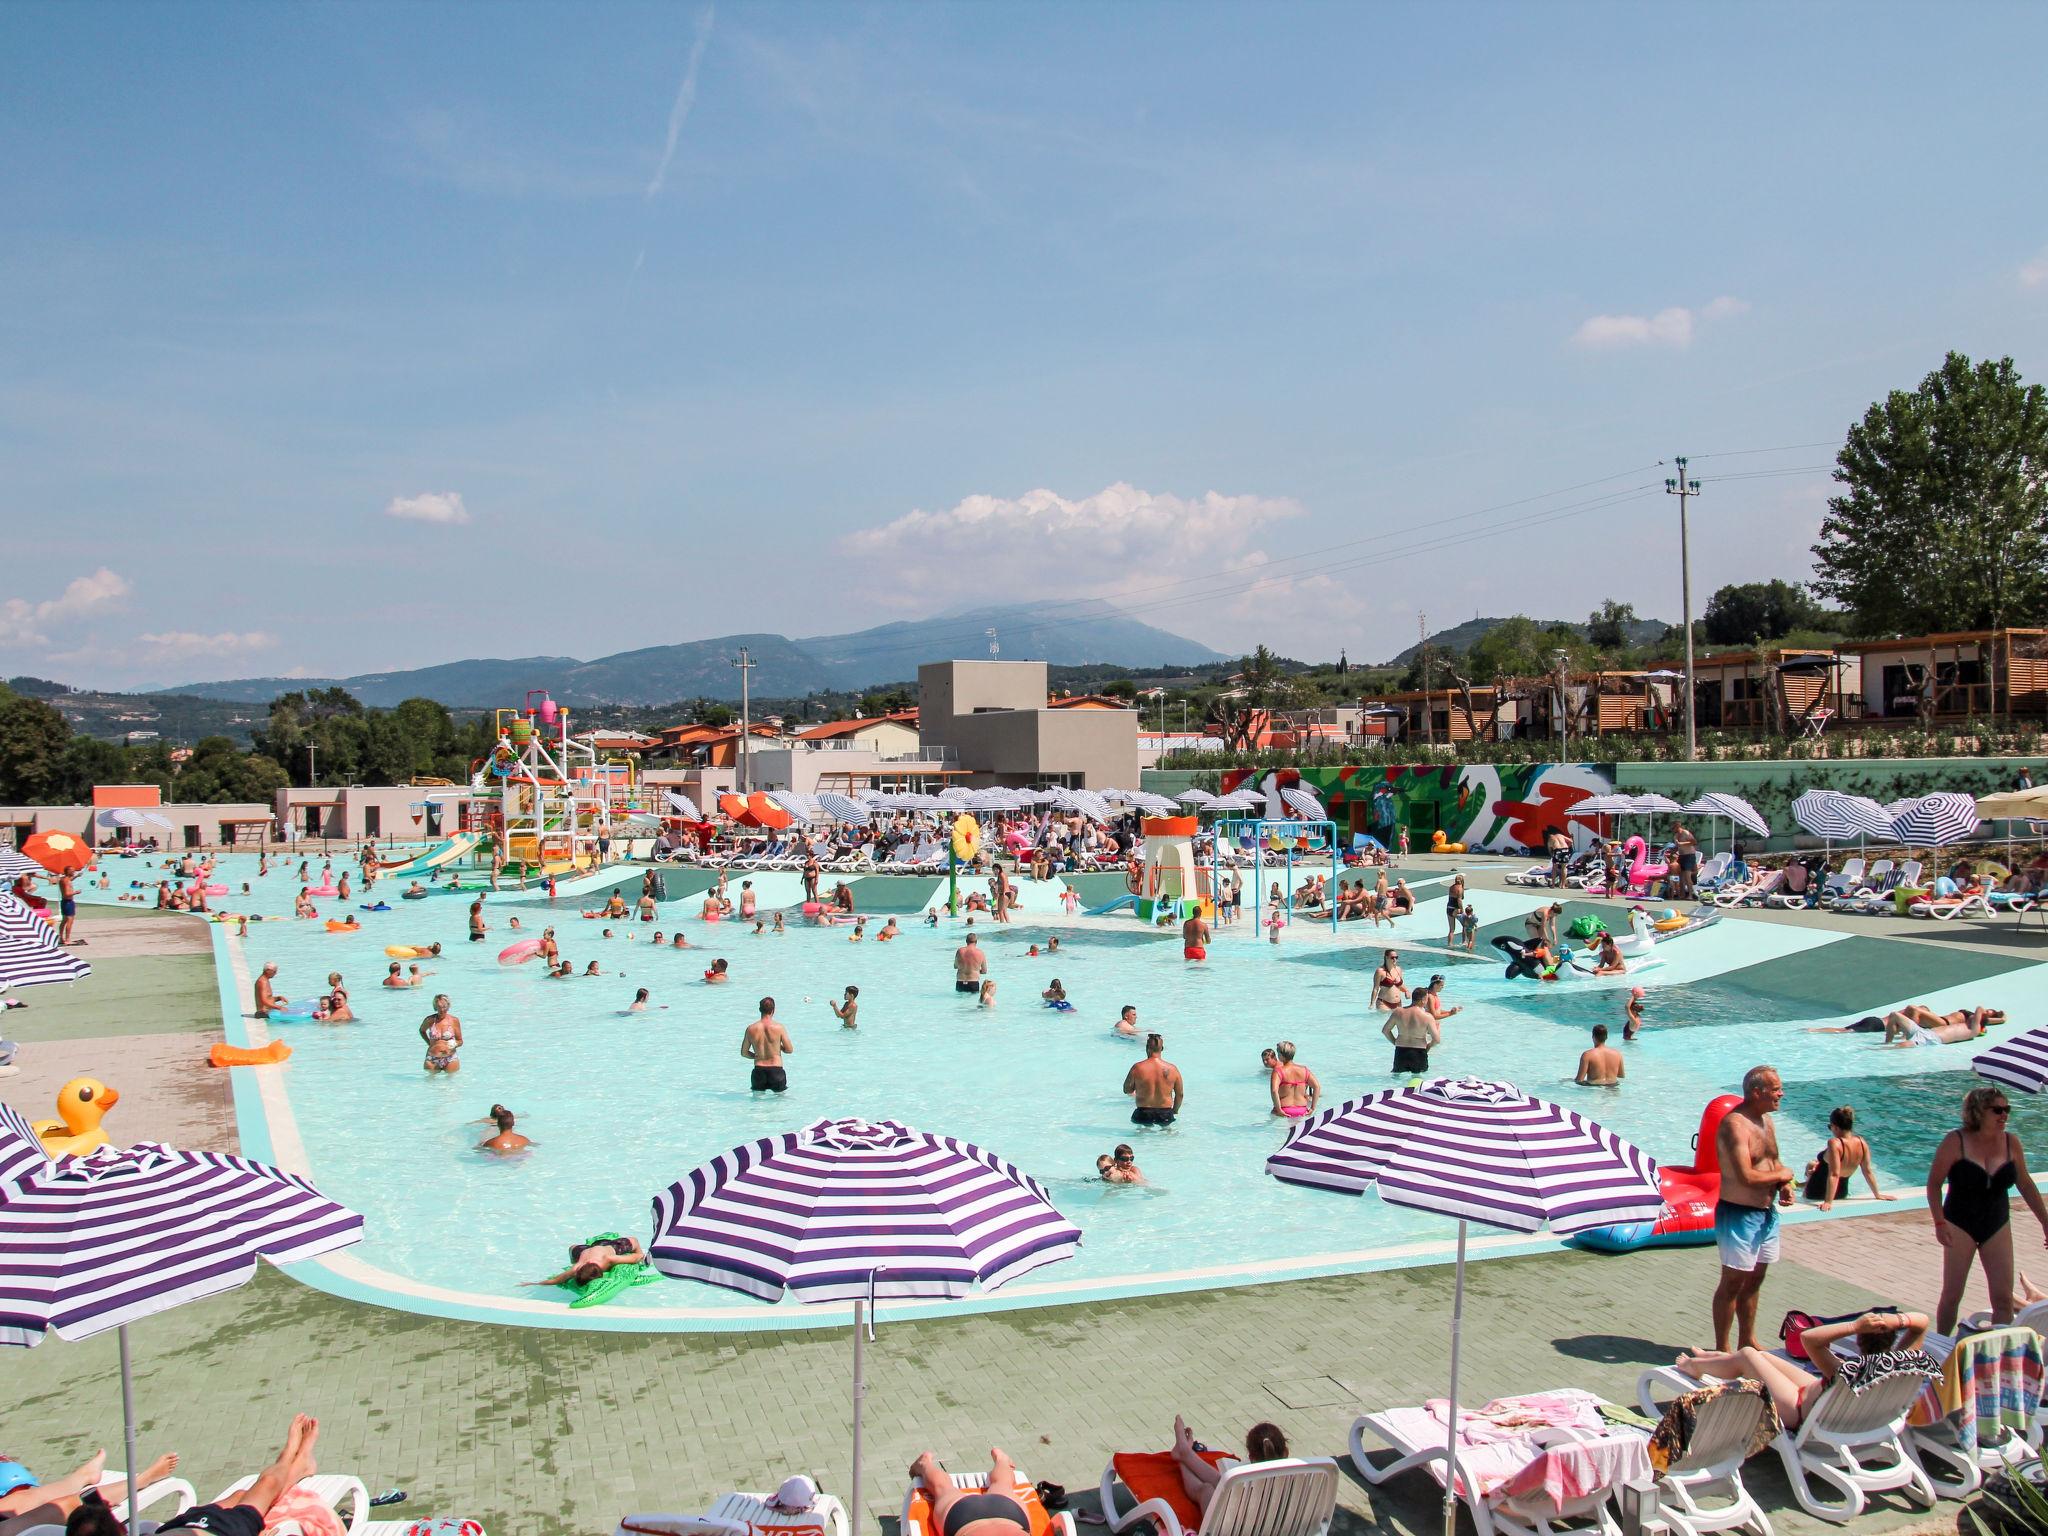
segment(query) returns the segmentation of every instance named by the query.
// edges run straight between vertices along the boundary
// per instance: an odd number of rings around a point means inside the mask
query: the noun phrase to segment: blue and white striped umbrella
[[[810,797],[794,791],[778,789],[766,791],[768,799],[784,809],[797,821],[808,823],[817,820],[818,810],[817,804]]]
[[[662,1273],[728,1287],[772,1303],[787,1294],[805,1302],[847,1301],[865,1297],[958,1298],[977,1285],[990,1290],[1045,1264],[1073,1255],[1080,1231],[1058,1213],[1043,1185],[979,1146],[886,1121],[829,1120],[745,1144],[702,1165],[655,1197],[650,1259]]]
[[[1970,1064],[1978,1075],[2008,1087],[2029,1093],[2040,1093],[2048,1082],[2048,1025],[2032,1027],[1979,1053]]]
[[[697,805],[691,797],[678,791],[665,791],[664,798],[677,814],[694,821],[700,821],[704,819]]]
[[[1681,807],[1675,800],[1654,791],[1630,797],[1632,812],[1639,814],[1655,814],[1680,811]]]
[[[1980,824],[1975,797],[1955,792],[1934,792],[1893,808],[1893,822],[1899,841],[1914,846],[1939,847],[1962,841],[1974,835]]]
[[[53,878],[45,867],[12,848],[0,848],[0,877],[10,884],[22,875],[40,878]]]
[[[864,802],[839,793],[827,791],[817,795],[818,806],[824,814],[834,820],[845,823],[865,824],[872,821],[874,807]]]
[[[1883,808],[1868,798],[1826,789],[1810,789],[1794,800],[1791,810],[1795,820],[1807,832],[1828,842],[1875,837],[1887,841],[1896,836],[1892,821]]]
[[[1771,830],[1768,823],[1747,800],[1737,795],[1720,792],[1710,792],[1702,795],[1682,808],[1684,814],[1725,819],[1760,837],[1768,837]]]
[[[1278,794],[1283,804],[1300,816],[1310,820],[1328,820],[1328,813],[1320,799],[1311,791],[1298,784],[1279,787]]]
[[[0,893],[0,986],[22,986],[77,981],[91,974],[91,967],[58,944],[54,927],[11,893]]]
[[[1179,802],[1199,809],[1209,807],[1217,797],[1203,789],[1192,787],[1173,797]]]
[[[1447,1455],[1453,1474],[1445,1479],[1446,1530],[1455,1510],[1458,1382],[1468,1222],[1533,1233],[1546,1223],[1562,1235],[1620,1222],[1655,1221],[1663,1207],[1656,1164],[1645,1152],[1574,1111],[1527,1095],[1512,1085],[1466,1077],[1384,1090],[1346,1103],[1302,1123],[1284,1147],[1266,1159],[1266,1172],[1282,1180],[1356,1195],[1376,1185],[1384,1201],[1458,1219],[1451,1342]]]
[[[1566,814],[1570,816],[1626,815],[1635,813],[1634,797],[1616,793],[1590,797],[1572,804]]]

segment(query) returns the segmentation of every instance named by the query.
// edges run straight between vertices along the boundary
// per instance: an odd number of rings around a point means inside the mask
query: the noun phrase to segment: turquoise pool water
[[[581,919],[616,883],[637,894],[637,872],[558,899],[491,897],[489,942],[463,943],[466,897],[446,893],[363,916],[362,933],[334,936],[320,923],[254,923],[243,946],[250,972],[275,959],[287,995],[309,995],[333,969],[348,978],[360,1024],[274,1026],[296,1051],[281,1076],[315,1180],[368,1218],[360,1260],[419,1285],[493,1297],[534,1297],[518,1285],[558,1268],[566,1243],[609,1228],[646,1234],[652,1194],[699,1162],[743,1140],[831,1116],[888,1117],[981,1142],[1039,1176],[1086,1236],[1079,1256],[1032,1279],[1109,1287],[1191,1270],[1361,1265],[1399,1245],[1442,1240],[1442,1224],[1368,1200],[1342,1201],[1266,1179],[1261,1164],[1285,1133],[1270,1113],[1259,1050],[1291,1037],[1332,1103],[1395,1082],[1366,989],[1381,946],[1441,941],[1439,904],[1381,936],[1292,928],[1277,947],[1242,929],[1220,933],[1207,966],[1187,966],[1176,943],[1111,921],[1062,925],[1054,891],[1027,892],[1032,921],[984,934],[999,1004],[986,1012],[952,990],[950,960],[960,929],[905,916],[899,941],[851,945],[843,930],[795,927],[779,938],[698,920],[696,895],[665,902],[658,927],[687,934],[691,950],[655,952],[633,925]],[[1854,1102],[1888,1184],[1907,1194],[1969,1079],[1968,1048],[1878,1050],[1864,1037],[1806,1033],[1842,1016],[1817,1004],[1829,978],[1863,1012],[1874,962],[1855,963],[1856,938],[1734,919],[1670,943],[1659,964],[1626,981],[1579,980],[1547,987],[1504,979],[1497,963],[1406,950],[1410,978],[1445,970],[1457,1014],[1433,1068],[1496,1077],[1579,1107],[1664,1160],[1686,1163],[1700,1107],[1760,1060],[1778,1065],[1790,1087],[1781,1132],[1788,1158],[1810,1156],[1834,1102]],[[1139,1051],[1108,1028],[1126,1001],[1165,1039],[1189,1086],[1185,1115],[1167,1132],[1132,1128],[1120,1081]],[[1619,1030],[1627,985],[1647,987],[1650,1030],[1627,1050],[1629,1080],[1618,1090],[1580,1090],[1569,1081],[1592,1022]],[[739,1037],[766,993],[795,1039],[787,1096],[750,1094]],[[601,965],[602,978],[558,981],[495,962],[516,914],[528,935],[553,921],[566,959]],[[450,993],[467,1035],[459,1075],[425,1075],[416,1030],[436,989]],[[419,992],[381,990],[385,945],[437,941],[448,948]],[[1967,997],[2021,1009],[2040,992],[2037,965],[1971,978]],[[475,1152],[491,1103],[510,1105],[536,1148],[512,1159]],[[633,1294],[643,1304],[745,1310],[758,1304],[710,1287],[668,1281]],[[287,912],[296,885],[284,869],[239,897],[246,859],[223,862],[235,906]],[[1128,1139],[1149,1184],[1107,1187],[1092,1177],[1095,1156]],[[825,1005],[851,982],[862,992],[859,1031],[841,1030]],[[1535,897],[1477,892],[1482,921],[1514,917]],[[752,876],[766,905],[795,898],[794,876]],[[1076,1011],[1047,1011],[1037,994],[1058,975]],[[700,975],[713,956],[731,961],[732,984],[706,987]],[[622,1013],[639,986],[652,989],[654,1012]],[[1057,932],[1058,956],[1025,954]]]

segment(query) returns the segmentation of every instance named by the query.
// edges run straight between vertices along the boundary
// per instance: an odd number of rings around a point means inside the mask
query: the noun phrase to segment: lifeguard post
[[[1135,893],[1135,912],[1140,921],[1151,925],[1165,916],[1178,921],[1194,916],[1212,920],[1215,916],[1211,871],[1196,864],[1192,842],[1199,825],[1197,816],[1144,817],[1142,823],[1145,845],[1139,888]]]

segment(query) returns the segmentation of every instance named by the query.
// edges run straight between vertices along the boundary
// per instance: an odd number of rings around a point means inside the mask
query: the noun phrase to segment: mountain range
[[[371,706],[388,707],[412,697],[428,697],[453,707],[514,703],[529,689],[545,688],[561,703],[572,705],[655,705],[689,698],[738,699],[742,674],[733,663],[744,646],[753,665],[749,687],[755,696],[788,698],[826,689],[855,690],[914,678],[918,664],[941,659],[986,659],[993,628],[1003,659],[1033,659],[1066,666],[1110,661],[1137,668],[1212,663],[1226,658],[1203,644],[1135,620],[1104,601],[1082,600],[963,608],[921,620],[892,623],[851,633],[794,639],[775,633],[748,633],[635,649],[586,661],[564,656],[468,659],[408,670],[336,678],[262,677],[186,684],[160,692],[263,705],[286,692],[340,686]]]
[[[1450,628],[1433,633],[1425,641],[1406,647],[1385,665],[1404,668],[1418,653],[1423,643],[1429,644],[1440,654],[1464,654],[1490,631],[1507,621],[1503,618],[1476,617]],[[1627,624],[1626,631],[1628,644],[1636,646],[1658,641],[1672,626],[1663,621],[1639,619]],[[1545,627],[1561,622],[1583,637],[1589,632],[1586,623],[1538,620]]]

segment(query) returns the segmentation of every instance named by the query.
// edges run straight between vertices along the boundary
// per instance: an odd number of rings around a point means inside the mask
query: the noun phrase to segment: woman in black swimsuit
[[[1991,1085],[1972,1089],[1963,1100],[1961,1128],[1944,1137],[1934,1157],[1926,1188],[1937,1240],[1944,1246],[1944,1280],[1935,1321],[1935,1331],[1946,1334],[1954,1329],[1973,1260],[1981,1257],[1995,1325],[2012,1321],[2015,1261],[2010,1226],[2009,1193],[2016,1188],[2041,1225],[2048,1242],[2048,1208],[2029,1173],[2020,1141],[2006,1130],[2009,1106],[2005,1092]]]
[[[924,1484],[932,1505],[930,1536],[1031,1536],[1030,1511],[1017,1495],[1024,1490],[1011,1459],[1002,1449],[994,1449],[986,1491],[961,1488],[932,1452],[923,1453],[911,1467],[911,1476]]]

